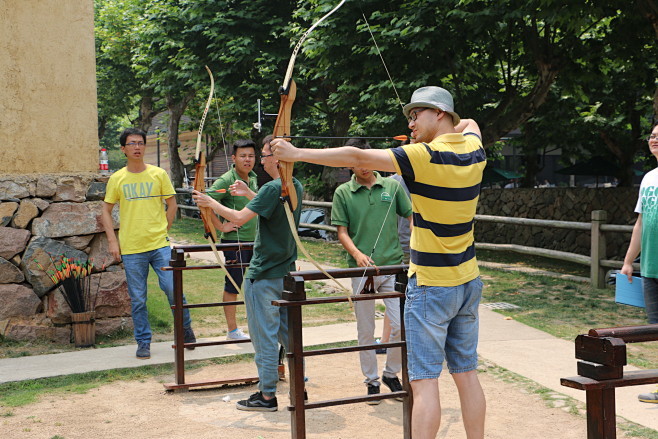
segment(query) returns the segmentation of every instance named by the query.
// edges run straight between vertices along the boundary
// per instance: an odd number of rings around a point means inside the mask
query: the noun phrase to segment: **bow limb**
[[[290,122],[292,105],[296,96],[296,85],[292,77],[297,55],[309,34],[326,19],[336,11],[344,4],[346,0],[342,0],[336,6],[318,20],[308,29],[304,33],[295,46],[288,64],[283,82],[279,90],[281,98],[280,108],[278,113],[273,136],[285,138],[290,135]],[[296,192],[292,183],[292,175],[294,167],[294,163],[290,162],[279,162],[279,169],[282,185],[281,198],[290,204],[290,210],[294,211],[297,206],[297,199]]]
[[[198,130],[195,158],[195,172],[194,189],[200,192],[205,192],[205,183],[204,179],[206,164],[206,159],[205,152],[201,149],[202,133],[205,122],[214,93],[214,78],[210,69],[205,65],[211,81],[211,87]],[[204,236],[208,242],[218,263],[225,272],[227,277],[236,288],[238,292],[242,291],[228,271],[218,252],[216,245],[217,236],[215,228],[212,222],[212,218],[214,211],[209,207],[199,207],[200,213],[204,226]]]
[[[340,283],[323,268],[310,254],[302,243],[298,234],[293,212],[298,207],[298,201],[292,175],[294,166],[294,162],[285,162],[279,161],[278,166],[282,189],[281,198],[292,235],[298,247],[306,257],[317,269],[334,282],[342,290],[346,292],[350,307],[354,310],[353,302],[351,298],[352,292]],[[291,111],[296,95],[296,85],[292,77],[296,57],[304,41],[312,30],[344,4],[346,0],[342,0],[339,4],[310,27],[302,36],[294,48],[282,85],[279,90],[281,100],[273,134],[274,137],[287,138],[290,134]]]

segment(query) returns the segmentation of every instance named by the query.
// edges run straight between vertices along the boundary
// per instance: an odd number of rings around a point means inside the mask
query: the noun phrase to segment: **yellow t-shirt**
[[[428,144],[412,144],[388,150],[398,173],[402,175],[411,194],[413,213],[413,229],[410,242],[411,256],[409,276],[416,274],[418,285],[447,287],[461,285],[477,277],[479,272],[475,255],[473,224],[486,157],[480,138],[474,134],[450,133],[441,135]]]
[[[169,197],[135,198],[155,195],[174,194],[174,189],[165,170],[148,164],[145,171],[138,173],[131,173],[125,167],[112,175],[108,181],[104,202],[111,204],[119,203],[120,225],[118,238],[122,254],[132,254],[150,251],[169,245],[167,229],[168,225],[164,205],[164,199]]]

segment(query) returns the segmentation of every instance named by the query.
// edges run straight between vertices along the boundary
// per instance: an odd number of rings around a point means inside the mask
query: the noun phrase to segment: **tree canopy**
[[[633,161],[647,154],[642,138],[650,130],[656,107],[657,9],[653,0],[622,2],[610,0],[585,0],[578,2],[551,0],[409,0],[383,3],[375,0],[349,0],[310,35],[300,50],[294,75],[299,89],[293,110],[293,133],[297,135],[352,136],[389,136],[407,133],[400,107],[420,85],[439,85],[453,92],[458,114],[479,121],[485,145],[494,145],[512,131],[519,130],[522,135],[515,139],[525,156],[525,183],[531,185],[540,167],[538,159],[547,148],[561,148],[565,158],[607,155],[621,165],[620,182],[631,185]],[[212,111],[220,110],[225,136],[221,136],[217,114],[205,123],[215,149],[237,138],[265,136],[274,123],[265,120],[263,134],[251,128],[256,116],[256,99],[261,99],[265,113],[274,113],[278,107],[278,93],[294,44],[313,23],[337,4],[337,0],[272,1],[205,0],[96,0],[96,28],[99,94],[99,136],[110,121],[122,118],[146,130],[156,113],[169,109],[169,141],[174,183],[180,184],[183,164],[177,159],[176,141],[183,113],[198,122],[209,85],[204,64],[214,72],[217,92]],[[318,194],[332,189],[318,184],[319,166],[300,166],[301,177],[314,182]],[[305,147],[334,146],[343,141],[299,141]],[[374,147],[391,147],[393,143],[379,142]]]

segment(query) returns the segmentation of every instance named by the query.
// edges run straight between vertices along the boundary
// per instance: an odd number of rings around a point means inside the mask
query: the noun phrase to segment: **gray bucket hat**
[[[448,113],[452,116],[454,126],[458,125],[460,121],[460,118],[458,114],[454,112],[454,105],[452,95],[448,91],[443,88],[435,86],[427,86],[415,90],[411,97],[411,101],[403,107],[403,114],[408,118],[411,110],[414,108],[433,108],[442,110]]]

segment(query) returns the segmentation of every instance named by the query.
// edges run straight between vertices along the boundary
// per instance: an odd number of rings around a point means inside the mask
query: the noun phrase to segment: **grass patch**
[[[173,365],[165,365],[143,366],[144,367],[93,372],[32,380],[0,384],[0,405],[7,407],[16,407],[29,404],[37,401],[38,397],[44,394],[69,393],[84,393],[88,390],[109,383],[120,380],[130,380],[141,379],[152,376],[173,373]]]
[[[618,304],[614,300],[614,291],[610,289],[596,289],[586,284],[564,280],[516,273],[511,273],[488,269],[481,269],[482,277],[485,287],[483,293],[483,302],[505,302],[517,305],[520,309],[496,311],[530,326],[541,330],[560,338],[573,341],[578,334],[587,333],[589,329],[607,327],[645,324],[646,320],[645,310],[639,308]],[[654,343],[629,344],[629,362],[639,367],[646,367],[658,361],[658,346]]]
[[[590,270],[588,266],[563,261],[556,259],[517,253],[510,251],[500,251],[477,249],[477,259],[483,261],[500,263],[533,268],[564,274],[574,275],[584,277],[590,277]]]

